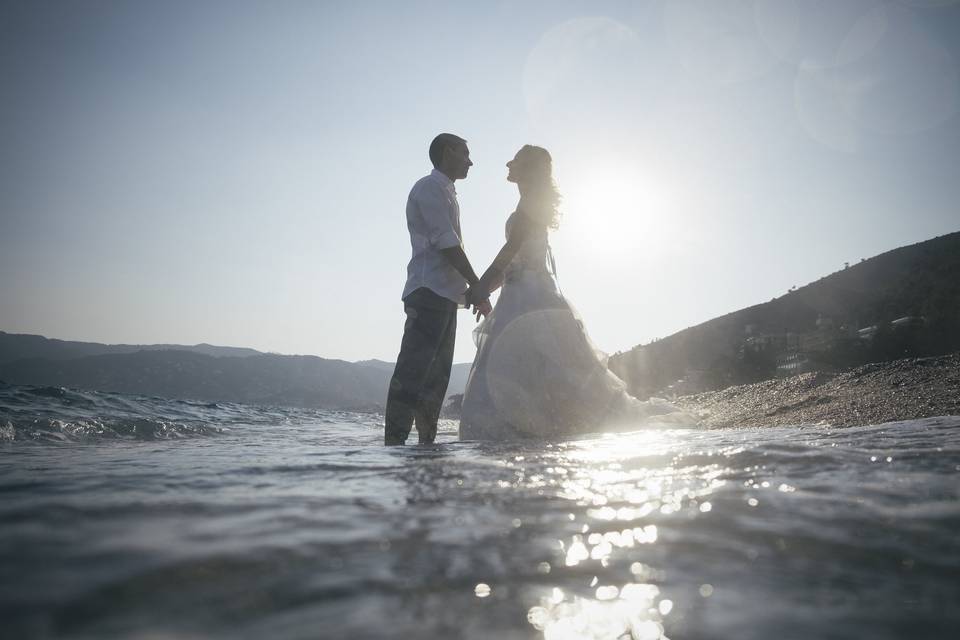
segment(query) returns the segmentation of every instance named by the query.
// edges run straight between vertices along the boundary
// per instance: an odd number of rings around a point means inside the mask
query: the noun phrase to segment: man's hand
[[[479,282],[468,288],[464,295],[466,304],[469,306],[475,306],[484,301],[489,299],[489,292],[484,289]]]
[[[477,322],[479,322],[482,315],[485,319],[492,311],[492,305],[488,299],[474,305],[472,311],[475,316]]]

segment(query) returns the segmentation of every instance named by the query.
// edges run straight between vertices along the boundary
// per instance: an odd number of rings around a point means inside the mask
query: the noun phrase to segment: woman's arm
[[[506,268],[537,224],[527,216],[522,214],[517,215],[508,233],[507,240],[491,264],[483,274],[478,282],[467,291],[467,300],[483,300],[489,297],[490,292],[502,285]]]

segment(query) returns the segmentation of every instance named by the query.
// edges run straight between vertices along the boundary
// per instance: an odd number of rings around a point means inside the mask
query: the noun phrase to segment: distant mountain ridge
[[[29,334],[14,334],[0,331],[0,364],[26,358],[45,358],[51,360],[63,360],[95,355],[132,353],[148,350],[168,350],[187,351],[217,357],[241,357],[264,354],[259,351],[247,348],[217,346],[204,343],[190,346],[168,344],[134,345],[121,344],[113,345],[75,341],[68,341]]]
[[[356,363],[313,356],[295,356],[263,353],[252,349],[206,345],[110,345],[57,340],[37,336],[0,332],[0,379],[11,383],[70,387],[184,399],[266,405],[373,411],[382,410],[394,364],[371,359]],[[470,364],[456,364],[452,373],[448,394],[462,393]]]
[[[673,384],[696,379],[696,387],[683,389],[685,393],[718,389],[770,378],[774,354],[756,344],[780,343],[781,357],[793,339],[793,351],[808,351],[825,366],[840,370],[872,361],[889,360],[910,356],[936,356],[960,350],[960,231],[879,254],[772,300],[721,316],[664,338],[610,357],[610,368],[626,381],[632,393],[642,398],[666,392]],[[799,346],[817,331],[825,344],[815,348]],[[890,328],[894,320],[910,320],[910,331],[895,331]],[[825,324],[833,328],[828,332],[821,329]],[[876,336],[866,341],[863,335]]]

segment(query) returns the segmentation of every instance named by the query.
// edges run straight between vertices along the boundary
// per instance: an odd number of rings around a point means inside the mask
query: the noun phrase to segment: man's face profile
[[[444,151],[451,173],[451,177],[455,179],[461,179],[466,177],[470,166],[472,166],[469,156],[469,150],[466,144],[461,143],[447,148]]]

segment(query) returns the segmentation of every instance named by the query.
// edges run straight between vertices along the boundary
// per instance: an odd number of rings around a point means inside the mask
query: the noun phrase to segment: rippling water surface
[[[120,395],[0,385],[0,618],[8,638],[656,638],[948,638],[960,623],[960,474],[960,417],[940,418],[847,429],[818,426],[737,430],[653,429],[558,442],[494,444],[456,441],[456,422],[443,423],[437,446],[383,449],[379,415],[194,403]]]

